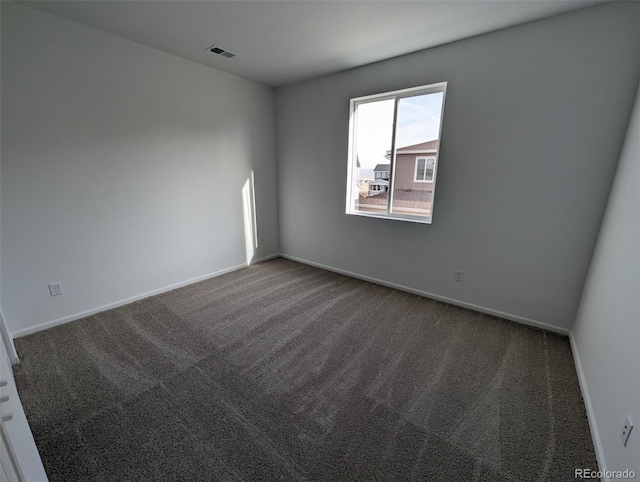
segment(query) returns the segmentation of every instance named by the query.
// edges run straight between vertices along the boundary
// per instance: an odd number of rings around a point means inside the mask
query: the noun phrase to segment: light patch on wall
[[[245,183],[242,189],[244,226],[245,232],[245,238],[246,260],[248,266],[255,255],[255,250],[258,246],[257,228],[255,202],[255,190],[254,173],[252,171],[250,176]]]

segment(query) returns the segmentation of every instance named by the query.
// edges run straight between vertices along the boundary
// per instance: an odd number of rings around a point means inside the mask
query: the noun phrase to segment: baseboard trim
[[[39,324],[34,326],[12,332],[10,338],[14,339],[62,324],[89,316],[152,296],[208,279],[213,278],[255,264],[279,257],[335,272],[344,275],[433,299],[494,316],[568,336],[570,332],[566,329],[535,320],[450,298],[372,277],[330,266],[282,253],[278,253],[253,260],[248,264],[244,263],[184,281],[111,303]]]
[[[252,265],[275,258],[280,257],[280,254],[274,254],[268,256],[253,260],[249,263],[245,263],[237,265],[167,286],[111,303],[63,317],[42,323],[37,325],[12,332],[10,338],[14,339],[76,320],[131,303],[146,298],[160,294],[198,282],[213,278]]]
[[[593,442],[595,449],[599,472],[607,473],[607,466],[603,448],[600,437],[596,419],[587,384],[576,341],[573,332],[570,332],[569,337],[574,363],[578,376],[579,384],[587,413],[587,417]],[[610,482],[610,478],[603,478],[601,482]]]
[[[571,332],[567,329],[535,320],[469,303],[451,298],[420,290],[353,272],[318,263],[286,254],[280,254],[280,257],[305,264],[328,270],[334,272],[366,281],[374,283],[443,302],[505,319],[567,336]]]

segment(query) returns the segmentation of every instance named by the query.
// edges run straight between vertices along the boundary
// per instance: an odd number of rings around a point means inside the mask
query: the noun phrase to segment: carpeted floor
[[[572,481],[575,467],[597,469],[594,452],[568,340],[558,335],[282,259],[276,259],[15,340],[22,363],[16,367],[16,382],[50,481],[210,481],[219,480],[508,481]]]

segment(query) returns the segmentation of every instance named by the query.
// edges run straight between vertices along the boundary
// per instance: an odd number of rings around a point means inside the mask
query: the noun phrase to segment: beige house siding
[[[433,182],[414,182],[416,157],[436,157],[435,153],[432,154],[397,154],[396,159],[395,172],[394,189],[433,190]]]

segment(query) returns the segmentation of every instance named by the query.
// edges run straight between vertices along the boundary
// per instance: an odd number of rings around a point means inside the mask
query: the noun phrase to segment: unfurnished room
[[[635,480],[640,474],[640,2],[591,0],[435,1],[346,0],[110,1],[0,1],[0,482],[246,481],[341,481],[546,482]]]

